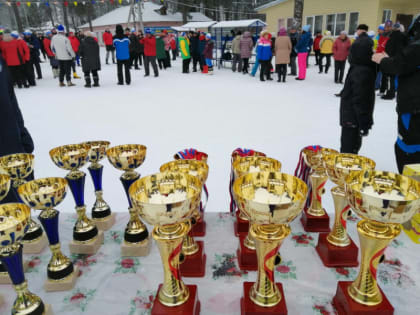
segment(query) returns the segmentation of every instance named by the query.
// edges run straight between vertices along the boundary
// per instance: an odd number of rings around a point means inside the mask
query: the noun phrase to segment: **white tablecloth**
[[[162,281],[163,273],[159,253],[154,240],[150,255],[146,257],[120,259],[120,245],[123,238],[123,232],[129,214],[119,213],[115,227],[105,233],[105,243],[95,256],[72,256],[73,261],[80,267],[80,274],[74,289],[67,292],[46,293],[42,288],[46,275],[46,267],[50,257],[48,248],[38,255],[25,255],[25,259],[31,262],[26,274],[30,290],[40,296],[44,302],[52,305],[54,313],[62,315],[70,314],[137,315],[149,314],[158,285]],[[331,301],[336,291],[337,281],[342,280],[347,281],[354,280],[359,268],[348,268],[330,269],[323,266],[314,249],[318,237],[316,233],[305,233],[298,218],[292,224],[292,233],[285,241],[280,250],[283,261],[277,268],[275,274],[276,280],[283,284],[287,306],[290,315],[309,314],[335,314]],[[238,241],[233,232],[233,218],[227,213],[206,213],[207,233],[204,239],[207,257],[206,278],[183,278],[187,284],[197,284],[203,315],[228,314],[240,314],[240,298],[242,294],[242,282],[247,281],[255,281],[256,272],[243,272],[238,269],[236,254]],[[402,233],[386,251],[386,261],[379,266],[378,273],[379,284],[396,310],[394,314],[411,315],[420,313],[420,271],[419,246],[414,244]],[[71,238],[75,215],[61,213],[60,231],[64,254],[69,254],[68,243]],[[0,309],[0,314],[10,314],[10,310],[15,294],[11,285],[0,285],[0,294],[4,295],[5,303]],[[352,217],[348,225],[350,235],[357,244],[356,218]]]

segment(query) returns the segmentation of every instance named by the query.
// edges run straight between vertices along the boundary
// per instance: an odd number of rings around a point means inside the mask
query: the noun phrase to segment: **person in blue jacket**
[[[307,58],[309,51],[310,45],[311,47],[312,37],[310,31],[310,25],[305,25],[304,27],[303,25],[303,30],[301,35],[295,48],[296,52],[297,52],[298,58],[299,74],[296,80],[305,80],[306,76],[307,62]]]
[[[257,59],[258,59],[261,66],[260,73],[260,81],[265,81],[264,76],[265,75],[268,81],[269,80],[273,80],[270,76],[270,71],[271,67],[270,62],[272,56],[271,43],[271,34],[267,31],[265,30],[261,32],[261,35],[259,41],[258,39],[256,54],[257,52]]]
[[[113,39],[113,45],[116,49],[117,69],[118,81],[118,85],[124,85],[124,79],[122,70],[124,66],[125,74],[125,81],[128,86],[131,82],[130,67],[130,55],[129,51],[130,41],[128,37],[124,33],[123,27],[120,25],[116,25],[116,34]]]

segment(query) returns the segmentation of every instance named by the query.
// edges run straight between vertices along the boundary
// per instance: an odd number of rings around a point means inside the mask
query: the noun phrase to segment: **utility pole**
[[[141,0],[139,0],[138,4],[139,18],[139,30],[141,30],[144,35],[144,26],[143,22],[142,11],[143,1]]]
[[[68,2],[65,0],[63,0],[62,3],[63,16],[64,20],[64,24],[66,28],[66,31],[69,32],[69,28],[68,15],[67,8]]]
[[[23,31],[23,27],[21,19],[19,13],[17,3],[17,1],[13,1],[15,2],[12,2],[13,13],[14,13],[19,33],[22,33]]]
[[[87,12],[88,18],[89,28],[91,32],[93,32],[92,19],[92,5],[90,1],[89,0]]]

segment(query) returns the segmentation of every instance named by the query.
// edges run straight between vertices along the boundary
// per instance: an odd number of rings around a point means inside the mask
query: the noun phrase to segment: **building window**
[[[321,15],[317,16],[315,16],[314,28],[313,29],[314,35],[317,32],[321,32],[322,34],[323,26],[323,16]]]
[[[349,22],[349,35],[352,35],[356,33],[357,28],[359,21],[359,13],[357,12],[352,12],[354,13],[350,13]]]
[[[277,31],[281,30],[280,29],[280,28],[285,27],[285,20],[284,18],[280,18],[279,20],[278,18],[278,24]]]
[[[339,35],[341,31],[345,30],[346,22],[346,15],[347,14],[344,13],[340,14],[333,14],[327,15],[326,28],[326,29],[332,33],[332,35],[338,36]]]
[[[384,23],[389,20],[391,20],[392,12],[392,10],[388,9],[384,9],[383,12],[382,23]]]
[[[331,31],[329,32],[334,33],[335,25],[335,19],[336,15],[334,14],[329,14],[331,15],[327,15],[326,22],[326,30]]]
[[[311,29],[311,33],[314,33],[314,17],[310,16],[312,17],[306,17],[306,25],[310,25]]]

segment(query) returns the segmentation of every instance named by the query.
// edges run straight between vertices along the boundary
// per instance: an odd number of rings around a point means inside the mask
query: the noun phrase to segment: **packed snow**
[[[343,86],[334,84],[333,67],[328,74],[318,74],[318,69],[311,58],[306,81],[300,82],[289,76],[286,83],[270,82],[260,82],[258,77],[234,73],[229,69],[215,69],[213,76],[198,73],[182,74],[182,61],[178,58],[171,69],[159,72],[161,76],[144,78],[144,70],[131,70],[132,81],[130,86],[117,86],[116,65],[105,65],[104,59],[105,52],[101,50],[102,69],[99,73],[101,87],[86,89],[83,80],[73,80],[78,86],[59,88],[57,80],[53,79],[49,64],[42,63],[44,79],[37,81],[37,88],[15,90],[26,124],[34,139],[35,145],[35,174],[36,178],[57,176],[64,177],[67,173],[53,164],[48,153],[51,148],[61,145],[97,140],[111,140],[111,146],[133,143],[147,145],[147,154],[145,162],[138,170],[143,176],[158,172],[161,165],[172,160],[177,151],[192,147],[209,154],[208,162],[210,169],[207,183],[210,196],[206,211],[229,211],[229,181],[231,152],[238,147],[254,148],[282,162],[282,172],[293,174],[298,161],[300,151],[304,146],[318,144],[339,150],[340,138],[339,113],[339,98],[334,96]],[[375,123],[368,137],[364,138],[360,154],[376,160],[378,170],[397,171],[393,148],[397,133],[397,118],[395,110],[395,101],[383,101],[378,96],[375,109]],[[101,163],[105,166],[103,178],[104,199],[109,203],[113,211],[127,211],[127,200],[119,178],[122,174],[104,159]],[[95,199],[92,181],[89,174],[86,179],[85,200],[89,213]],[[61,211],[74,212],[74,202],[70,192],[59,207]],[[324,206],[330,214],[334,212],[331,194],[327,192],[324,196]],[[77,67],[78,74],[82,76],[81,68]],[[88,172],[85,166],[82,171]]]

